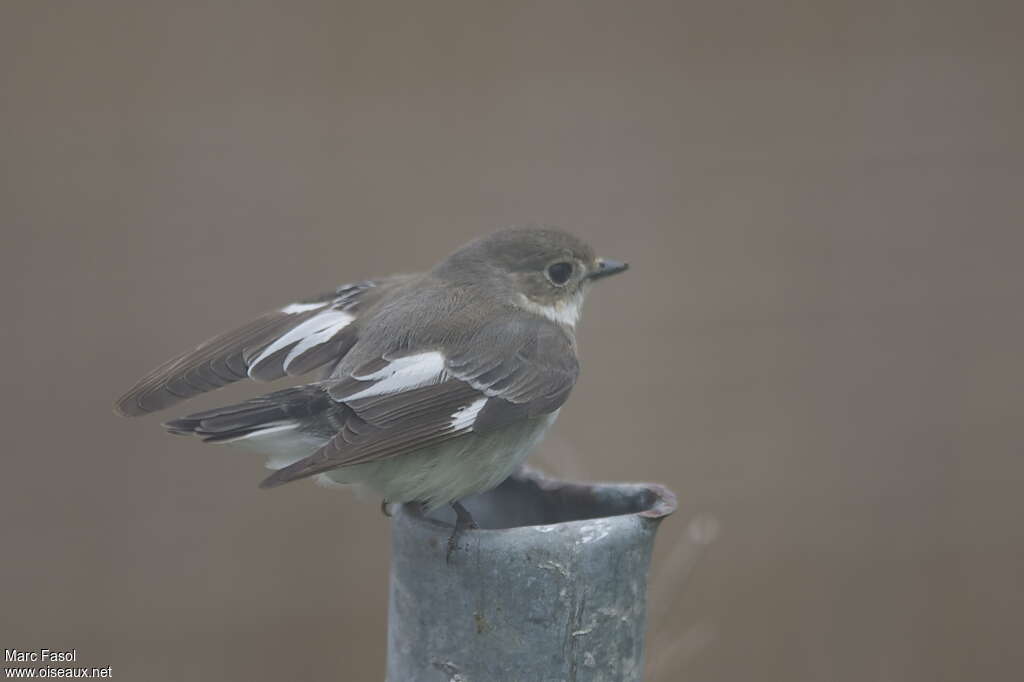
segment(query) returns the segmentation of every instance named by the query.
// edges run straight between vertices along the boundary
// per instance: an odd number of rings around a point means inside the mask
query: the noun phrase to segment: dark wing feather
[[[532,418],[553,412],[564,404],[580,373],[574,339],[559,326],[536,318],[514,317],[498,321],[483,330],[476,343],[449,357],[447,363],[449,374],[463,381],[490,398],[474,422],[474,431],[486,432],[525,418]]]
[[[360,304],[377,295],[378,289],[394,283],[394,279],[362,282],[342,286],[336,290],[266,314],[247,324],[213,338],[158,367],[143,378],[117,401],[114,409],[123,416],[138,416],[166,408],[186,399],[246,378],[268,381],[291,375],[302,374],[339,359],[355,341],[355,330],[350,323],[356,316]]]
[[[350,376],[339,380],[328,389],[331,396],[350,410],[339,433],[314,455],[272,474],[261,485],[268,488],[337,468],[403,455],[475,432],[489,432],[523,419],[536,417],[555,411],[565,402],[579,372],[573,339],[559,327],[542,319],[503,318],[474,335],[459,347],[440,349],[446,358],[445,373],[436,382],[397,392],[356,399],[346,398],[366,389],[366,380]],[[352,374],[360,378],[387,365],[386,352],[378,362],[366,364]],[[460,411],[475,407],[473,419],[460,423],[454,418]]]

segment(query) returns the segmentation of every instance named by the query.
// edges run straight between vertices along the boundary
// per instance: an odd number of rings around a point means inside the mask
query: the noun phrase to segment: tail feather
[[[332,422],[336,412],[344,408],[333,401],[320,385],[312,384],[282,390],[240,403],[193,414],[163,424],[170,433],[180,435],[194,435],[209,443],[234,445],[267,455],[267,468],[280,469],[308,457],[326,443],[337,429]]]

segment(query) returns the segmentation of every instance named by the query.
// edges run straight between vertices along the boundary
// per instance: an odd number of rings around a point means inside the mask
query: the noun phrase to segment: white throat
[[[540,304],[531,300],[523,294],[519,295],[521,304],[524,309],[543,316],[551,320],[574,328],[580,317],[585,293],[581,290],[566,299],[552,304]]]

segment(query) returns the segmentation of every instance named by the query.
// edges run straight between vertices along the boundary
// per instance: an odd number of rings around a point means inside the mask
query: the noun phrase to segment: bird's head
[[[514,304],[570,326],[575,325],[586,293],[593,281],[627,270],[628,264],[619,261],[597,257],[589,245],[572,234],[553,228],[526,227],[504,229],[473,241],[460,248],[435,268],[435,274],[443,278],[466,284],[488,287],[505,296],[511,296]]]

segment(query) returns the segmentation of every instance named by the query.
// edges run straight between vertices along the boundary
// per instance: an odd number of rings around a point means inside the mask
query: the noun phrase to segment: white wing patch
[[[286,306],[280,309],[281,312],[289,314],[296,314],[324,307],[328,304],[321,302],[319,303],[294,303]]]
[[[471,428],[477,416],[486,403],[488,398],[484,397],[479,399],[468,405],[462,407],[452,414],[451,427],[456,430],[461,430]]]
[[[250,363],[250,376],[258,365],[278,351],[291,345],[296,344],[290,351],[284,361],[283,366],[286,373],[290,363],[297,357],[308,350],[329,341],[356,318],[352,315],[343,311],[326,310],[295,327],[268,346]],[[286,309],[308,304],[294,304],[282,310],[290,312]]]
[[[345,400],[355,400],[375,396],[400,392],[439,382],[443,379],[445,372],[445,358],[441,352],[431,351],[397,358],[381,369],[366,375],[353,375],[353,378],[362,381],[374,381],[374,384],[354,394],[346,396]]]
[[[350,324],[355,318],[350,314],[339,311],[333,311],[318,315],[289,333],[294,334],[301,328],[315,321],[318,323],[310,328],[317,328],[322,324],[327,325],[305,336],[289,353],[285,360],[284,365],[286,372],[291,361],[306,351],[329,341],[340,331]]]

